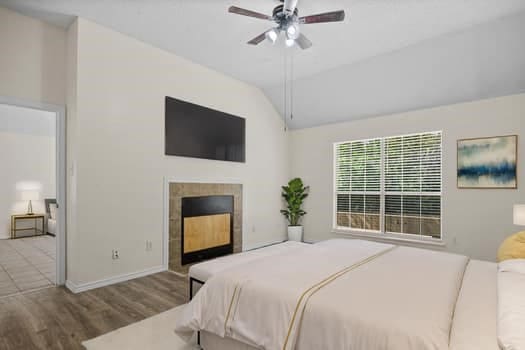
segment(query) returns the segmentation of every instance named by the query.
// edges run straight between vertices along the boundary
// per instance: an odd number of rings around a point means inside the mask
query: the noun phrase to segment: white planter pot
[[[303,227],[301,226],[288,226],[288,240],[293,241],[302,242],[303,236]]]

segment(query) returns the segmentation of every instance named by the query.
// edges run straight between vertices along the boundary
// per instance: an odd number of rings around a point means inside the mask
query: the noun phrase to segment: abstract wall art
[[[458,188],[504,188],[513,189],[517,188],[517,156],[518,135],[458,140],[457,146],[457,182]]]

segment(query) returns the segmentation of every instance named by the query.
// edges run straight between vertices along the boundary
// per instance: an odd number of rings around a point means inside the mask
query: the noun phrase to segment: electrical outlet
[[[152,251],[152,241],[146,240],[146,251]]]
[[[119,251],[115,249],[113,250],[112,251],[112,259],[115,260],[119,259]]]

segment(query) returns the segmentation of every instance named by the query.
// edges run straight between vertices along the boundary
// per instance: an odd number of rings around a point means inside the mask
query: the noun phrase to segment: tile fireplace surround
[[[189,197],[193,197],[223,195],[229,195],[234,197],[233,234],[233,253],[242,252],[242,184],[204,183],[170,182],[169,185],[169,270],[186,275],[191,264],[181,265],[181,220],[182,198]]]

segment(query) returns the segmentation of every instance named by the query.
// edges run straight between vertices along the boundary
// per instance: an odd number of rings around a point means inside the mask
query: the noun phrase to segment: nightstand
[[[45,226],[45,214],[22,214],[18,215],[11,215],[11,239],[17,239],[16,233],[20,231],[26,231],[33,230],[33,236],[39,235],[43,235],[45,231],[44,232]],[[33,227],[23,228],[17,228],[17,223],[20,221],[26,221],[28,220],[33,220]],[[39,229],[37,224],[41,219],[41,228]]]

